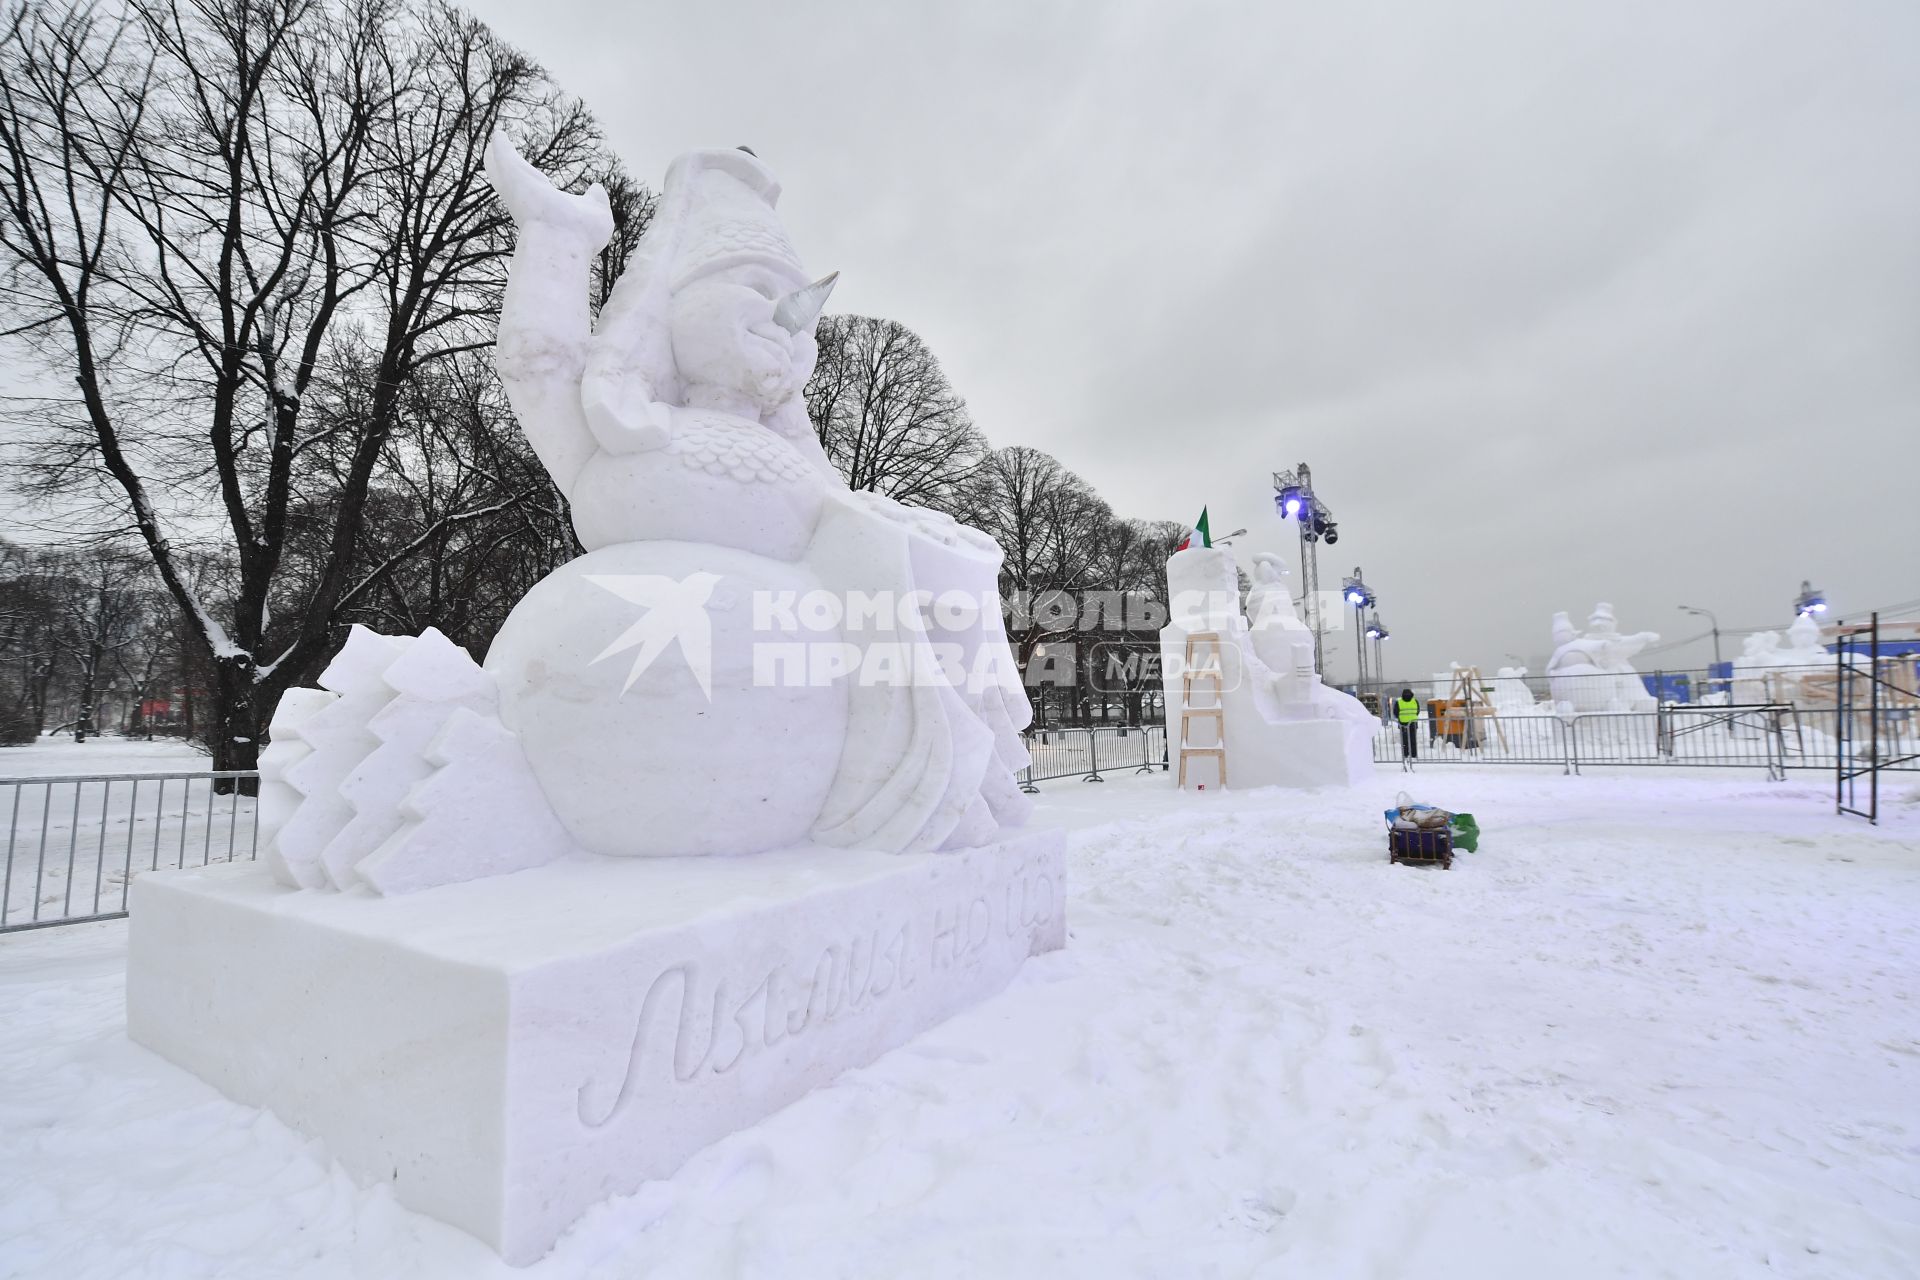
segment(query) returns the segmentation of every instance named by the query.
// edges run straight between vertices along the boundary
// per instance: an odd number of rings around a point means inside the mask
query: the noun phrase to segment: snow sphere
[[[756,604],[804,597],[818,586],[800,566],[739,551],[674,541],[605,546],[567,564],[538,583],[514,609],[493,643],[485,666],[500,688],[502,720],[519,736],[540,786],[574,839],[589,851],[618,856],[745,854],[806,842],[836,771],[848,722],[845,686],[786,682],[786,669],[766,662],[756,685],[755,651],[760,645],[836,644],[839,635],[779,630],[781,610],[762,608],[766,629],[755,632]]]

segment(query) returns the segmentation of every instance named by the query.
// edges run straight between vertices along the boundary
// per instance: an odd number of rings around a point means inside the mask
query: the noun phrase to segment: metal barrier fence
[[[1840,664],[1831,657],[1819,663],[1787,666],[1658,669],[1632,673],[1502,676],[1491,669],[1480,669],[1479,694],[1509,715],[1554,714],[1554,701],[1566,700],[1576,707],[1605,707],[1618,701],[1628,703],[1650,696],[1665,704],[1702,705],[1796,705],[1803,715],[1832,714],[1839,703]],[[1874,658],[1853,655],[1851,662],[1857,666],[1871,665],[1890,690],[1888,706],[1920,707],[1920,654],[1890,654]],[[1385,707],[1404,688],[1411,688],[1423,704],[1431,699],[1454,700],[1460,672],[1451,677],[1405,678],[1349,686],[1371,706]]]
[[[1168,768],[1165,725],[1078,729],[1032,729],[1023,735],[1033,762],[1019,774],[1022,791],[1037,793],[1035,783],[1055,778],[1078,777],[1087,782],[1105,781],[1102,774],[1126,771],[1141,773]]]
[[[223,780],[258,777],[251,770],[0,779],[0,815],[7,818],[4,873],[0,880],[0,933],[124,916],[130,879],[142,872],[254,858],[258,846],[257,810],[254,799],[233,788],[223,795],[216,785]]]
[[[0,779],[0,818],[6,819],[4,873],[0,877],[0,933],[124,916],[130,880],[141,872],[255,858],[259,841],[255,798],[217,788],[220,781],[256,778],[257,773],[234,771]],[[1432,721],[1418,721],[1418,763],[1524,764],[1558,766],[1571,775],[1590,765],[1759,767],[1777,779],[1793,768],[1835,769],[1834,715],[1798,712],[1792,705],[1663,704],[1655,711],[1469,718],[1458,733],[1439,735]],[[1036,792],[1038,782],[1071,777],[1097,783],[1110,774],[1163,772],[1170,764],[1165,726],[1030,729],[1024,737],[1033,760],[1018,776],[1023,791]],[[1373,738],[1373,760],[1381,765],[1401,762],[1399,727],[1383,724]],[[1920,770],[1920,761],[1909,756],[1886,767]],[[1902,722],[1889,731],[1897,736],[1916,728]]]
[[[1459,721],[1456,732],[1442,733],[1429,721],[1417,722],[1416,763],[1456,763],[1557,765],[1566,773],[1577,774],[1583,765],[1727,767],[1761,768],[1772,778],[1784,778],[1788,768],[1834,768],[1832,735],[1803,724],[1794,707],[1785,705],[1733,706],[1663,704],[1655,711],[1578,713],[1570,716],[1503,716]],[[1399,726],[1384,724],[1372,739],[1375,763],[1401,763],[1403,756]]]

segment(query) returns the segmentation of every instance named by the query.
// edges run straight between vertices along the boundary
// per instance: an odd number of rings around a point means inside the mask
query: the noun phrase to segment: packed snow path
[[[1415,797],[1475,812],[1485,839],[1449,872],[1388,866],[1379,816],[1404,778],[1388,769],[1349,793],[1175,795],[1162,776],[1046,785],[1040,820],[1075,827],[1069,950],[1034,961],[1008,992],[697,1157],[676,1177],[593,1211],[542,1264],[515,1274],[469,1238],[349,1182],[317,1146],[128,1043],[122,1027],[123,922],[0,938],[0,1276],[879,1276],[1686,1277],[1912,1277],[1920,1260],[1920,803],[1896,793],[1880,829],[1832,816],[1829,793],[1808,778],[1770,785],[1754,774],[1589,776],[1433,769],[1414,779]]]

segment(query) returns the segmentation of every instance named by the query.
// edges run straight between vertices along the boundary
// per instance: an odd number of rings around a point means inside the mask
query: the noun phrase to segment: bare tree
[[[1045,668],[1079,672],[1080,592],[1094,586],[1091,536],[1102,522],[1112,520],[1111,511],[1086,482],[1043,451],[1021,445],[991,451],[972,474],[964,491],[964,519],[994,537],[1003,551],[1001,589],[1008,608],[1008,632],[1018,666],[1029,675],[1029,692],[1036,697],[1036,712],[1044,724],[1047,708],[1045,685],[1034,677],[1036,659],[1045,659]],[[1074,660],[1062,669],[1052,660],[1063,656]]]
[[[489,359],[474,354],[442,362],[409,385],[377,484],[369,499],[359,552],[365,576],[389,560],[398,566],[377,576],[378,586],[352,607],[348,617],[389,633],[415,634],[432,625],[480,657],[517,601],[544,576],[579,553],[565,504],[515,423]]]
[[[147,608],[151,601],[143,559],[112,546],[98,546],[64,553],[56,561],[55,577],[61,587],[59,644],[75,675],[77,699],[72,726],[74,742],[81,743],[102,732],[98,709],[110,681],[120,672],[123,659],[141,640],[148,624]]]
[[[0,539],[0,745],[17,745],[35,740],[44,729],[49,691],[59,650],[58,586],[42,552]]]
[[[896,321],[853,315],[823,317],[816,331],[820,357],[805,392],[810,417],[825,451],[853,489],[875,491],[914,505],[954,512],[959,488],[986,453],[986,444],[930,349],[916,334]]]
[[[527,59],[450,5],[382,0],[132,0],[112,9],[33,4],[15,10],[0,41],[0,260],[10,288],[0,306],[49,371],[71,377],[75,393],[33,406],[40,429],[32,458],[43,486],[97,499],[136,533],[214,679],[216,768],[249,769],[279,693],[311,672],[335,642],[342,617],[371,600],[405,557],[367,561],[359,547],[371,497],[411,383],[435,363],[485,346],[503,278],[508,229],[482,177],[482,149],[499,128],[546,171],[583,177],[605,167],[590,118]],[[360,378],[354,413],[309,414],[328,364]],[[182,558],[197,543],[214,552],[212,582],[196,585]],[[298,523],[312,573],[284,572]],[[206,510],[218,512],[217,534],[201,534]],[[443,521],[473,520],[466,509],[441,512]]]

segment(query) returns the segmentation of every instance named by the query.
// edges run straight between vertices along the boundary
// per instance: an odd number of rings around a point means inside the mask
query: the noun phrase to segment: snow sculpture
[[[262,762],[263,861],[144,876],[134,882],[127,1002],[130,1035],[242,1101],[270,1107],[362,1178],[391,1180],[398,1200],[475,1233],[516,1265],[538,1259],[585,1208],[670,1173],[693,1152],[1005,986],[1028,957],[1064,945],[1064,837],[1016,831],[1030,803],[1016,785],[1028,712],[998,610],[996,544],[950,519],[846,488],[818,446],[799,394],[815,360],[813,324],[834,278],[810,279],[774,210],[779,184],[746,150],[689,152],[670,168],[653,221],[595,323],[587,311],[588,264],[612,229],[603,192],[565,195],[496,139],[488,172],[520,231],[499,327],[498,364],[522,427],[571,506],[587,554],[543,579],[513,610],[481,667],[439,633],[389,638],[357,627],[319,682],[284,699]]]
[[[498,361],[518,416],[569,502],[587,555],[549,577],[514,610],[489,655],[506,725],[521,735],[533,769],[563,823],[584,846],[608,854],[742,853],[806,842],[912,851],[979,844],[1024,818],[1027,802],[1012,782],[1030,709],[1011,664],[997,609],[953,654],[967,682],[784,684],[774,690],[752,678],[752,661],[773,642],[751,602],[868,593],[996,599],[999,550],[987,537],[875,496],[851,494],[822,453],[799,394],[817,357],[811,331],[835,277],[810,283],[775,211],[779,183],[747,150],[692,151],[671,166],[654,220],[594,328],[587,321],[588,263],[612,230],[603,195],[565,195],[497,140],[488,170],[522,232],[502,314]],[[671,662],[633,671],[596,660],[636,616],[620,589],[680,578],[704,570],[714,679],[704,687]],[[887,632],[823,626],[807,634],[810,646],[851,647],[861,659],[889,650],[921,670],[938,667],[923,623],[907,617]],[[727,785],[687,786],[674,778],[691,756],[725,771]],[[610,792],[608,775],[637,781]]]
[[[1630,661],[1641,649],[1659,639],[1658,633],[1644,632],[1629,635],[1619,633],[1611,604],[1597,603],[1584,634],[1576,634],[1566,611],[1556,613],[1551,630],[1556,647],[1547,665],[1551,696],[1561,713],[1650,710],[1658,704]]]
[[[338,890],[365,887],[380,893],[406,892],[543,864],[564,854],[571,845],[509,734],[497,724],[494,682],[461,649],[432,627],[417,638],[388,637],[355,625],[344,647],[320,677],[321,690],[291,690],[273,717],[271,744],[262,753],[261,831],[267,865],[282,884],[296,888]],[[495,749],[457,814],[446,810],[460,773],[473,773],[474,718],[488,722],[505,745]],[[456,822],[473,837],[450,844],[441,831]],[[463,716],[451,739],[445,730]],[[451,767],[453,782],[439,777]]]
[[[1170,620],[1160,634],[1170,752],[1179,752],[1186,685],[1181,676],[1188,636],[1210,632],[1220,636],[1222,732],[1231,782],[1237,786],[1281,785],[1295,787],[1349,785],[1371,772],[1371,738],[1379,722],[1357,699],[1323,684],[1313,664],[1313,635],[1297,614],[1287,583],[1288,572],[1280,556],[1258,553],[1243,615],[1235,562],[1228,547],[1181,550],[1168,560]],[[1211,681],[1195,689],[1195,706],[1211,705]],[[1203,644],[1202,659],[1210,657],[1210,647]]]
[[[1835,667],[1835,656],[1826,649],[1820,625],[1811,614],[1799,614],[1784,633],[1769,631],[1747,636],[1741,656],[1732,663],[1733,701],[1742,704],[1833,702],[1831,688],[1819,687]]]
[[[1527,667],[1502,666],[1492,682],[1491,703],[1496,713],[1503,717],[1522,717],[1535,714],[1537,710],[1535,696],[1525,681]]]
[[[1244,607],[1251,621],[1248,634],[1256,655],[1274,676],[1273,692],[1282,703],[1293,703],[1314,698],[1313,690],[1321,688],[1314,663],[1313,633],[1298,616],[1287,580],[1290,572],[1280,556],[1270,553],[1255,553],[1252,579]]]

